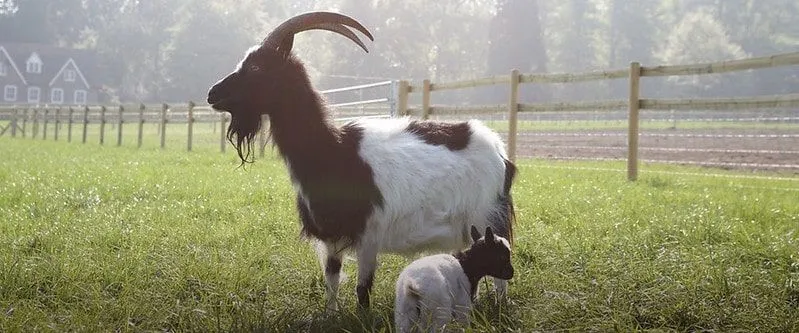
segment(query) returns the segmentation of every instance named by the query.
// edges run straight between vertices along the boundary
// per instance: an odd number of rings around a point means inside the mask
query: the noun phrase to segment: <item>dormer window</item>
[[[42,72],[42,62],[40,58],[37,53],[34,52],[28,59],[26,63],[26,68],[28,73],[37,73],[37,74]]]
[[[64,81],[70,82],[74,82],[75,80],[76,72],[73,70],[65,70],[64,75]]]

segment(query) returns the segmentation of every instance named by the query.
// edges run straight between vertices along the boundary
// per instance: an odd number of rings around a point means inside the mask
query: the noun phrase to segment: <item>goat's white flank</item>
[[[443,145],[431,145],[406,130],[411,120],[407,118],[394,119],[362,119],[356,121],[357,126],[364,130],[358,154],[371,166],[375,182],[384,199],[384,206],[375,208],[355,249],[358,265],[358,286],[370,285],[377,263],[377,253],[388,252],[407,255],[432,251],[446,251],[463,249],[471,243],[469,232],[472,225],[482,230],[488,225],[490,217],[502,214],[502,206],[496,201],[503,192],[505,179],[506,157],[504,144],[498,135],[477,120],[468,121],[471,131],[469,143],[463,150],[451,150]],[[328,309],[336,309],[336,297],[339,281],[339,274],[326,274]],[[340,256],[340,251],[349,244],[325,244],[317,247],[321,259]],[[504,295],[507,284],[505,280],[495,279],[495,287],[500,295]],[[500,230],[509,230],[506,225]]]

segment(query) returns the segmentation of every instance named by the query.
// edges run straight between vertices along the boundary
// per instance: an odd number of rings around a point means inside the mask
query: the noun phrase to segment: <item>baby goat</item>
[[[510,259],[510,245],[506,239],[494,235],[490,227],[486,228],[485,236],[481,238],[478,230],[472,225],[471,234],[474,243],[467,250],[451,254],[442,254],[423,257],[413,262],[402,271],[396,284],[395,316],[396,330],[400,332],[410,332],[416,327],[422,331],[439,330],[453,320],[463,325],[467,325],[472,303],[476,293],[479,281],[486,275],[507,280],[513,277],[514,272]]]
[[[335,310],[343,254],[355,254],[358,264],[356,292],[360,306],[368,307],[379,252],[413,254],[428,250],[452,250],[465,248],[469,243],[469,226],[492,227],[496,234],[511,240],[514,215],[510,189],[517,168],[507,159],[504,143],[498,135],[478,121],[451,123],[411,120],[407,118],[357,120],[338,127],[334,125],[321,95],[312,86],[304,65],[291,52],[295,33],[313,29],[328,30],[347,37],[365,50],[365,46],[350,28],[359,31],[371,39],[371,33],[351,17],[329,12],[314,12],[296,16],[282,23],[269,34],[262,44],[250,49],[234,71],[218,82],[209,90],[207,99],[212,108],[232,114],[227,136],[235,147],[242,162],[251,162],[254,139],[262,125],[262,115],[267,115],[271,125],[270,135],[286,165],[296,193],[296,204],[303,235],[315,242],[325,276],[327,308]],[[499,294],[505,293],[506,281],[494,280]]]

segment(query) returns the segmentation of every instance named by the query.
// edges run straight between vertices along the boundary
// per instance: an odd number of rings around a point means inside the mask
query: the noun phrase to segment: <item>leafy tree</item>
[[[434,2],[417,0],[401,1],[375,1],[367,4],[356,0],[333,1],[319,1],[317,9],[331,9],[357,18],[375,35],[375,43],[367,43],[371,53],[366,55],[352,43],[341,42],[343,37],[321,32],[307,35],[297,41],[297,50],[309,66],[314,68],[321,87],[338,87],[389,79],[408,79],[419,82],[426,77],[436,81],[443,81],[482,76],[486,65],[486,47],[487,33],[484,28],[490,18],[491,0],[457,0]],[[463,95],[469,92],[462,91],[451,94],[436,94],[435,103],[454,103],[464,100]]]
[[[717,1],[715,14],[727,29],[733,42],[740,44],[745,52],[754,56],[763,56],[782,52],[799,51],[799,29],[796,23],[799,18],[799,2],[790,0],[754,1],[755,0],[723,1]],[[799,74],[799,69],[795,66],[782,68],[761,70],[756,71],[751,74],[751,92],[757,94],[792,93],[799,92],[796,79]]]
[[[0,0],[0,16],[11,15],[12,15],[18,11],[18,8],[14,0]]]
[[[57,29],[52,18],[52,11],[50,10],[53,5],[48,0],[19,0],[15,2],[3,2],[2,8],[4,15],[0,17],[0,31],[4,31],[0,36],[0,41],[6,42],[29,43],[40,43],[51,44],[57,42]],[[12,31],[15,33],[6,33]]]
[[[595,3],[589,0],[571,0],[559,2],[548,2],[542,11],[547,14],[542,18],[547,48],[548,66],[552,72],[579,72],[608,67],[602,61],[601,52],[602,40],[596,36],[597,31],[602,27],[601,14]],[[586,100],[604,98],[604,90],[600,88],[604,82],[590,82],[586,83],[575,83],[552,86],[551,93],[556,100],[575,100],[582,99]]]
[[[548,57],[544,41],[539,9],[539,4],[537,0],[497,0],[496,5],[496,16],[492,19],[489,27],[488,56],[488,63],[486,73],[490,75],[499,74],[508,74],[513,68],[525,73],[533,72],[538,73],[547,72]],[[545,89],[532,87],[528,85],[520,89],[520,97],[527,100],[539,100],[546,99]],[[489,92],[488,99],[495,102],[504,100],[507,94],[505,87],[496,87]]]
[[[214,82],[233,70],[235,65],[241,58],[248,48],[260,42],[266,29],[264,7],[261,1],[250,0],[240,1],[217,1],[213,3],[207,1],[193,0],[185,4],[181,10],[183,14],[179,19],[174,29],[174,37],[171,41],[165,66],[166,70],[164,74],[166,89],[165,93],[173,100],[192,100],[197,102],[204,101],[207,90]]]
[[[526,0],[442,0],[438,1],[340,0],[257,1],[211,0],[0,0],[0,42],[27,42],[95,50],[102,81],[115,100],[152,102],[201,99],[211,82],[230,70],[248,46],[258,42],[269,30],[285,18],[311,10],[330,10],[352,15],[365,24],[375,35],[375,43],[367,43],[371,53],[367,55],[341,37],[328,32],[305,33],[295,41],[295,48],[321,89],[392,79],[447,81],[493,75],[505,75],[514,67],[523,72],[575,72],[599,68],[620,68],[635,60],[647,65],[729,59],[746,55],[756,56],[799,50],[799,0],[582,0],[548,1]],[[720,78],[712,76],[646,80],[645,94],[656,94],[676,88],[683,93],[722,94],[761,94],[799,92],[799,68],[787,67]],[[543,101],[551,96],[559,100],[621,98],[627,94],[623,80],[549,86],[522,85],[523,101]],[[434,94],[434,103],[505,103],[507,87],[499,87],[463,90]]]
[[[743,58],[747,56],[741,46],[731,41],[722,24],[706,9],[699,9],[686,15],[673,29],[661,49],[655,56],[659,61],[665,64],[681,64],[700,63]],[[721,77],[717,75],[694,75],[690,76],[675,76],[668,79],[679,91],[686,95],[693,94],[697,92],[706,94],[713,93],[720,93],[719,88],[723,87]]]

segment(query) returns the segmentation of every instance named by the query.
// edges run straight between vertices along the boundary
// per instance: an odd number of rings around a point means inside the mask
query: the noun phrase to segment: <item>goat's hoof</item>
[[[338,306],[337,302],[333,301],[334,302],[328,302],[325,309],[327,313],[334,313],[338,311]]]
[[[366,309],[370,308],[370,295],[369,288],[361,286],[357,286],[356,291],[359,307]]]

